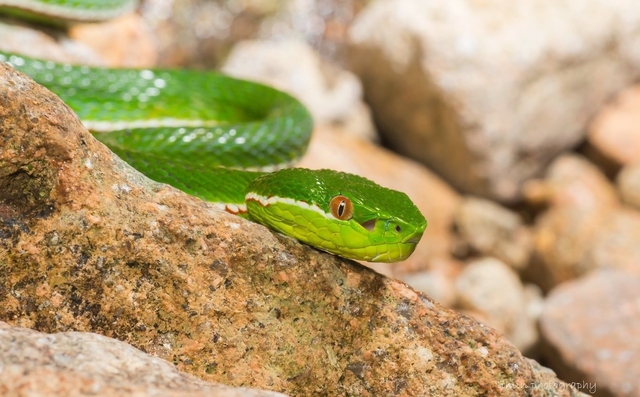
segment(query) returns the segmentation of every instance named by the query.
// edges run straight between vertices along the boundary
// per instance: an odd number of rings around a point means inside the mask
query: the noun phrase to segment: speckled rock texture
[[[529,396],[578,395],[549,371],[528,360],[495,331],[470,318],[444,308],[400,282],[388,279],[358,264],[320,252],[254,224],[225,213],[169,187],[149,181],[116,158],[86,132],[74,115],[55,97],[6,65],[0,67],[0,210],[0,321],[45,332],[89,331],[122,340],[204,380],[283,392],[291,396],[322,395],[452,395],[521,395],[524,389]]]
[[[179,371],[169,362],[146,354],[120,341],[92,333],[67,332],[48,335],[28,329],[10,326],[0,321],[0,395],[7,397],[12,396],[151,396],[164,397],[177,396],[200,397],[209,396],[232,397],[284,397],[280,393],[244,388],[236,388],[210,383]]]
[[[518,199],[521,183],[540,172],[558,153],[577,144],[584,137],[587,122],[610,96],[640,76],[640,51],[636,44],[640,36],[640,18],[636,0],[564,0],[547,3],[535,0],[435,1],[411,0],[382,0],[370,3],[356,18],[350,28],[350,65],[363,82],[365,97],[371,107],[380,131],[395,149],[426,164],[462,191],[505,201]]]
[[[544,353],[547,359],[565,380],[583,386],[581,391],[600,396],[633,397],[640,396],[640,360],[640,337],[640,301],[637,294],[640,289],[640,276],[617,270],[602,270],[578,280],[564,284],[551,292],[546,302],[540,321],[540,327],[545,346]]]

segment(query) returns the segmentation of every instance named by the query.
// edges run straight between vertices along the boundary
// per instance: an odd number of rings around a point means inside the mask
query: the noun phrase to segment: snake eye
[[[402,231],[402,228],[398,225],[395,226],[395,230],[398,234],[399,233]]]
[[[352,218],[353,214],[353,205],[350,199],[344,196],[339,195],[332,198],[330,202],[330,209],[331,213],[336,219],[343,220],[348,220]]]

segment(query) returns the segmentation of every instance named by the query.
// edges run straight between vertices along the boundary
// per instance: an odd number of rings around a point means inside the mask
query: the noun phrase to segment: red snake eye
[[[353,214],[353,205],[350,199],[344,196],[339,195],[332,198],[330,202],[330,209],[331,213],[336,219],[343,220],[348,220],[352,218]]]

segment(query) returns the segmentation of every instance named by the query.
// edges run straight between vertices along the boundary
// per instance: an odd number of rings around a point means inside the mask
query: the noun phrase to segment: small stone
[[[638,163],[634,163],[623,167],[617,177],[616,184],[622,201],[635,209],[640,210],[640,162]]]
[[[618,166],[625,165],[640,161],[640,85],[636,85],[619,94],[615,100],[600,111],[589,127],[588,140],[590,146],[606,159],[612,161]]]
[[[581,156],[573,155],[562,155],[550,165],[544,180],[536,182],[540,191],[544,191],[544,200],[549,208],[537,217],[533,228],[534,250],[530,265],[525,271],[526,278],[538,285],[546,292],[559,283],[578,277],[593,269],[594,263],[585,261],[588,251],[593,249],[598,242],[597,236],[604,225],[620,207],[615,189],[600,170]]]
[[[517,270],[524,268],[528,263],[532,245],[531,233],[524,225],[519,215],[496,203],[485,199],[470,197],[463,200],[455,215],[454,223],[460,239],[460,243],[483,256],[491,256],[496,257]]]
[[[603,207],[615,207],[619,205],[617,193],[611,183],[597,167],[584,157],[576,154],[563,154],[554,160],[549,166],[542,181],[535,181],[535,190],[539,192],[535,201],[540,203],[542,197],[548,206],[572,205],[584,209],[597,209]]]
[[[4,23],[0,16],[0,46],[0,50],[7,52],[13,52],[32,57],[45,59],[57,62],[73,63],[104,66],[106,62],[94,51],[88,47],[69,40],[63,40],[64,45],[45,32],[24,25]]]
[[[518,276],[509,266],[494,258],[486,258],[468,263],[458,278],[455,285],[457,296],[458,307],[471,312],[481,312],[488,324],[505,334],[521,351],[529,349],[537,341],[537,333],[535,325],[535,319],[528,315],[528,303],[524,288]]]
[[[406,283],[416,290],[424,293],[434,300],[446,307],[453,307],[455,303],[456,297],[453,280],[441,271],[434,270],[411,273],[399,277],[402,281]]]
[[[598,229],[593,241],[589,246],[581,262],[581,267],[585,269],[597,269],[612,268],[625,270],[630,273],[640,274],[640,211],[623,208],[613,212],[607,217],[605,221]]]
[[[566,283],[551,292],[546,301],[540,320],[540,329],[545,348],[544,355],[550,365],[562,379],[576,380],[573,385],[590,394],[618,396],[640,396],[640,361],[636,358],[640,357],[640,302],[637,295],[640,290],[640,275],[617,270],[602,270],[580,279]]]
[[[640,51],[636,44],[640,38],[640,18],[634,2],[629,0],[571,0],[542,3],[536,0],[433,1],[415,0],[381,0],[370,2],[357,16],[349,30],[349,61],[351,68],[362,80],[367,101],[373,110],[380,132],[394,149],[426,164],[463,192],[505,201],[519,200],[521,184],[541,171],[553,157],[583,140],[589,120],[611,95],[635,81],[640,75]]]

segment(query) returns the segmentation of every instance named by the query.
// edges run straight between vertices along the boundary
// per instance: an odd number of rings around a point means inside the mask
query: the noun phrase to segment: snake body
[[[352,259],[392,262],[405,259],[413,252],[426,227],[426,220],[414,204],[404,193],[384,188],[362,177],[330,170],[280,169],[293,163],[306,151],[312,128],[312,119],[305,107],[293,97],[272,88],[206,71],[113,69],[63,64],[0,52],[0,61],[7,62],[56,94],[75,111],[86,127],[115,153],[151,179],[171,185],[188,193],[214,203],[222,209],[251,219],[320,249]],[[82,20],[83,11],[93,21],[101,13],[108,17],[131,8],[134,2],[127,0],[0,0],[0,9],[38,19],[55,16],[64,20]]]

